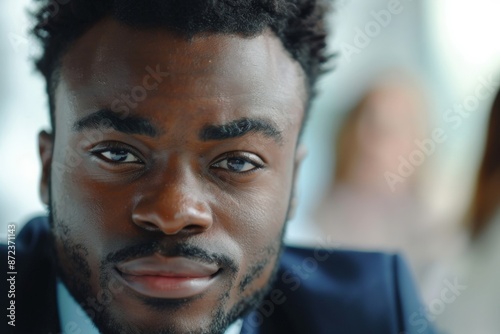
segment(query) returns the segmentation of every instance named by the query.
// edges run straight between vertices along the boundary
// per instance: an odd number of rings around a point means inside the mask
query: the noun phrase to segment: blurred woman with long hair
[[[420,178],[423,173],[423,166],[417,166],[411,175],[406,175],[401,182],[391,185],[386,176],[388,172],[397,174],[402,159],[406,159],[419,149],[415,142],[428,137],[428,109],[427,100],[420,86],[410,77],[399,75],[385,77],[371,86],[352,110],[348,112],[336,138],[335,149],[335,169],[331,186],[328,193],[316,210],[314,220],[322,235],[327,235],[334,245],[344,248],[352,248],[370,251],[377,250],[400,252],[407,258],[425,297],[434,290],[436,285],[433,277],[440,261],[446,264],[448,254],[454,254],[457,247],[455,235],[436,219],[421,197],[419,189]]]

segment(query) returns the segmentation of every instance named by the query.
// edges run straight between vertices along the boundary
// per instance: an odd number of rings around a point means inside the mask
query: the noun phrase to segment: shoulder
[[[410,273],[403,259],[399,255],[389,253],[356,251],[321,248],[309,248],[287,247],[284,252],[280,261],[282,277],[296,277],[295,281],[306,288],[314,286],[316,292],[319,288],[331,292],[337,292],[344,296],[348,295],[352,297],[362,295],[364,300],[371,296],[380,298],[383,293],[394,293],[396,289],[404,289],[411,285],[413,291],[413,281]],[[346,289],[351,287],[356,289]]]
[[[354,279],[365,279],[363,273],[370,272],[385,275],[402,261],[398,255],[389,253],[369,252],[346,250],[319,247],[311,248],[287,246],[282,255],[280,263],[282,269],[287,269],[294,268],[297,270],[300,268],[314,276],[314,272],[318,271],[332,275],[339,280],[345,279],[350,282]]]
[[[419,324],[421,305],[408,270],[400,256],[393,254],[314,248],[286,247],[281,257],[280,268],[273,288],[260,308],[252,316],[253,327],[261,327],[266,329],[258,333],[302,333],[306,332],[327,333],[433,333],[427,320]],[[290,327],[285,331],[281,331],[281,325],[276,328],[276,323],[286,323]]]

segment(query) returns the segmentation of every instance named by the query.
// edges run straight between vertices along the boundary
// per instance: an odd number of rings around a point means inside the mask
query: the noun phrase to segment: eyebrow
[[[276,143],[280,144],[282,140],[282,134],[270,121],[263,119],[256,119],[243,118],[220,125],[205,125],[199,133],[199,138],[203,141],[221,140],[241,137],[249,133],[260,133],[267,137],[272,138]]]
[[[86,116],[74,123],[72,127],[74,131],[82,131],[88,129],[93,129],[112,128],[120,132],[133,135],[143,135],[151,137],[156,137],[159,132],[158,130],[148,119],[135,116],[130,116],[124,117],[108,109],[103,109]]]

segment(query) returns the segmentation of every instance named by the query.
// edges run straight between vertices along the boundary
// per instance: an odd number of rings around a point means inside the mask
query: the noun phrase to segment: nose
[[[153,184],[150,185],[151,191],[147,191],[141,195],[140,199],[137,201],[132,214],[132,219],[135,224],[141,228],[148,231],[161,232],[167,235],[174,235],[183,233],[190,234],[194,234],[201,233],[209,229],[213,223],[212,213],[209,205],[205,200],[200,187],[197,183],[196,177],[185,176],[170,176],[170,181]]]

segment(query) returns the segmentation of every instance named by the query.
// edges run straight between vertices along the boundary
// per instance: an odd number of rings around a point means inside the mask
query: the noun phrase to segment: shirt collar
[[[76,332],[90,334],[99,334],[99,332],[92,321],[77,302],[76,302],[62,282],[58,279],[57,286],[57,301],[59,317],[61,322],[61,329],[63,334]],[[243,323],[243,320],[239,319],[228,327],[224,334],[240,334]]]
[[[61,329],[63,334],[70,333],[77,333],[75,332],[90,334],[99,334],[98,330],[95,326],[92,321],[77,302],[76,302],[62,282],[58,279],[57,286],[57,301],[59,317],[61,322]]]

